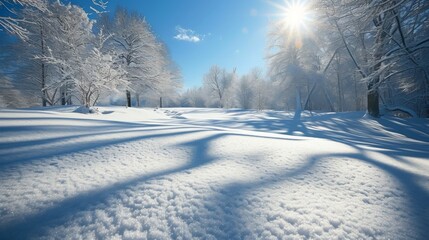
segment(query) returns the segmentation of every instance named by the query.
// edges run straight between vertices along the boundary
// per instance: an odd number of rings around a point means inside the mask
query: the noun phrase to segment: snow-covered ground
[[[99,107],[100,114],[82,114],[73,112],[76,107],[61,107],[44,110],[0,110],[0,239],[31,238],[54,239],[279,239],[372,239],[429,239],[429,121],[422,119],[407,119],[384,118],[377,120],[362,117],[364,113],[318,114],[306,114],[298,121],[290,113],[271,111],[258,112],[254,111],[206,109],[139,109],[119,107]]]

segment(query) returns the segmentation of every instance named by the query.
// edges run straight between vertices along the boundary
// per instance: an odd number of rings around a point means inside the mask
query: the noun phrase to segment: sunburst
[[[308,1],[304,0],[292,0],[286,1],[284,5],[275,4],[276,8],[278,8],[281,12],[280,16],[281,18],[280,23],[282,28],[288,35],[289,41],[294,41],[297,48],[300,48],[302,44],[302,39],[303,35],[311,34],[311,28],[314,22],[314,12],[310,5]]]

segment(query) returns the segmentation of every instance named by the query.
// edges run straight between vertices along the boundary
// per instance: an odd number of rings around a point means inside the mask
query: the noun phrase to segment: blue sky
[[[244,74],[254,67],[265,68],[266,33],[269,20],[268,16],[277,10],[265,0],[183,0],[179,1],[171,0],[146,0],[142,1],[132,0],[110,0],[108,7],[112,11],[118,6],[141,13],[148,21],[159,38],[166,43],[173,59],[180,67],[182,74],[185,88],[196,86],[200,85],[203,77],[212,64],[216,64],[229,70],[236,67],[239,74]],[[186,39],[186,35],[195,42],[178,39]],[[81,1],[71,1],[80,6]]]
[[[158,37],[166,44],[173,59],[181,69],[185,89],[191,87],[200,86],[204,75],[212,65],[216,64],[230,71],[236,67],[239,75],[244,74],[254,67],[266,68],[266,38],[269,22],[279,10],[267,0],[135,0],[108,0],[108,11],[113,12],[119,5],[129,10],[138,12],[145,17]],[[91,0],[64,0],[80,6],[89,11]],[[0,33],[3,42],[8,39],[4,33]],[[282,2],[281,0],[273,1]]]

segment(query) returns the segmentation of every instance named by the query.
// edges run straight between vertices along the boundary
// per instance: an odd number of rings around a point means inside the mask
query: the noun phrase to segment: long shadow
[[[62,134],[73,133],[77,133],[82,132],[81,136],[88,136],[92,134],[111,132],[119,130],[132,129],[138,129],[150,127],[153,128],[159,127],[157,128],[166,127],[163,125],[154,125],[144,124],[133,126],[104,125],[102,126],[68,126],[61,124],[51,124],[49,125],[35,125],[27,126],[21,125],[0,127],[0,131],[5,136],[9,133],[16,133],[21,132],[27,134],[31,133],[31,131],[41,133],[56,133],[60,132]],[[25,146],[34,144],[38,144],[45,141],[49,141],[49,139],[56,140],[66,140],[73,137],[78,135],[68,135],[63,137],[49,138],[40,139],[34,140],[22,140],[11,142],[13,141],[0,140],[0,149],[5,149],[17,146]],[[88,134],[84,133],[88,132]]]
[[[56,155],[80,152],[91,149],[95,149],[101,147],[114,144],[118,144],[128,140],[138,139],[139,137],[120,136],[122,134],[134,134],[157,130],[159,131],[183,129],[198,129],[218,131],[223,129],[216,127],[211,124],[204,126],[193,125],[192,122],[187,121],[187,125],[183,124],[151,124],[144,123],[130,124],[121,122],[117,122],[98,120],[89,120],[103,123],[103,125],[95,127],[78,126],[85,123],[88,120],[80,120],[74,118],[75,124],[71,127],[57,123],[49,126],[38,125],[25,127],[25,131],[42,132],[53,132],[61,130],[65,130],[73,132],[86,132],[88,129],[88,133],[75,134],[71,135],[30,140],[9,141],[5,142],[0,141],[0,168],[13,163],[25,161],[34,161]],[[4,132],[11,132],[16,131],[22,126],[3,127]],[[272,136],[268,137],[262,136],[257,136],[263,138],[276,138]],[[90,139],[92,138],[103,138],[99,140]],[[109,124],[104,125],[105,121]],[[25,147],[32,147],[27,149]]]
[[[427,142],[429,138],[429,121],[425,119],[419,119],[419,124],[407,122],[405,119],[378,119],[377,121],[385,127],[388,131],[393,132],[404,135],[405,136],[410,139],[413,139],[419,141],[425,141]],[[410,128],[405,128],[404,129],[403,124],[407,124],[408,125],[412,127]],[[422,126],[423,124],[423,128],[422,130]]]
[[[276,131],[278,127],[283,126],[286,132],[302,131],[303,136],[326,139],[345,144],[358,150],[359,154],[334,154],[323,156],[312,156],[302,167],[286,173],[263,180],[246,184],[233,184],[225,187],[225,191],[234,192],[241,189],[245,191],[236,193],[244,195],[253,189],[261,188],[279,181],[284,181],[290,178],[304,173],[314,167],[316,163],[327,157],[348,157],[371,164],[384,171],[397,180],[402,185],[402,189],[408,193],[409,207],[413,212],[414,221],[419,228],[418,238],[427,239],[428,235],[424,227],[428,220],[429,213],[428,209],[429,195],[427,191],[419,185],[414,175],[366,156],[366,150],[360,146],[368,146],[383,149],[388,149],[392,151],[380,152],[390,157],[400,160],[402,156],[419,156],[423,157],[429,155],[428,140],[423,135],[422,142],[412,144],[392,141],[392,138],[382,138],[387,136],[375,130],[368,130],[369,133],[350,132],[354,124],[349,121],[340,121],[316,122],[316,124],[322,124],[329,130],[323,131],[308,128],[306,122],[301,122],[299,127],[291,125],[290,121],[280,119],[276,122],[281,125],[274,126]],[[190,162],[182,166],[134,178],[90,192],[80,194],[55,204],[53,207],[32,216],[17,220],[9,224],[0,227],[0,238],[30,237],[45,227],[63,223],[74,211],[87,209],[93,204],[98,203],[114,193],[141,183],[151,179],[199,167],[216,160],[215,157],[207,155],[207,149],[212,141],[228,135],[242,135],[222,132],[181,144],[192,149],[192,157]],[[167,137],[204,131],[215,131],[215,129],[206,129],[200,125],[201,130],[194,130],[200,126],[194,125],[193,129],[185,132],[148,135],[125,139],[102,142],[98,142],[97,146],[102,147],[108,144],[115,144],[123,142],[135,141],[147,138]],[[225,223],[235,227],[240,220],[240,214],[238,209],[232,209],[234,217],[225,219]],[[261,125],[256,122],[246,122],[257,129],[263,126],[269,128],[270,124]],[[213,198],[214,202],[231,201],[226,199]],[[82,151],[82,149],[71,148],[69,152]],[[216,122],[211,124],[220,124],[223,122]],[[294,131],[287,131],[294,128]],[[285,140],[285,138],[277,138]]]
[[[407,230],[405,237],[409,239],[429,239],[429,233],[426,229],[426,226],[429,221],[429,195],[428,191],[416,182],[421,179],[413,174],[404,171],[398,168],[368,157],[365,151],[357,147],[358,153],[342,153],[313,155],[309,157],[305,164],[291,171],[287,171],[276,175],[271,175],[261,180],[250,181],[245,183],[232,183],[226,186],[222,190],[222,194],[216,194],[210,201],[215,205],[226,204],[229,211],[221,216],[222,230],[227,233],[227,239],[259,238],[263,236],[249,236],[244,232],[239,231],[245,227],[244,219],[250,216],[243,216],[239,208],[240,206],[239,199],[242,199],[253,192],[258,191],[276,183],[290,180],[315,169],[316,164],[331,158],[348,158],[368,163],[387,173],[399,182],[400,188],[406,193],[408,204],[404,207],[410,210],[411,222],[413,222],[417,232],[414,234]]]
[[[128,128],[124,130],[116,130],[101,132],[95,132],[62,137],[56,137],[44,139],[6,143],[2,143],[0,150],[4,149],[25,147],[18,152],[20,153],[11,154],[7,152],[2,154],[0,152],[0,167],[1,167],[18,162],[27,161],[33,161],[57,155],[80,152],[91,149],[95,149],[111,145],[137,140],[144,137],[141,136],[130,137],[120,135],[130,133],[135,134],[158,130],[168,130],[177,129],[177,127],[164,127],[160,129],[145,129],[140,126],[139,128]],[[170,134],[166,133],[167,134],[146,135],[144,138],[159,136],[167,136]],[[104,137],[104,138],[100,140],[89,139],[85,141],[85,138],[90,137]],[[50,144],[54,145],[47,148],[41,148]],[[29,149],[24,148],[29,146],[33,147]],[[35,149],[42,149],[39,151],[35,151]],[[183,130],[190,129],[188,128],[183,128]]]
[[[240,196],[244,196],[250,192],[260,189],[280,181],[285,181],[291,178],[302,174],[315,167],[316,163],[326,158],[337,157],[345,157],[365,162],[372,165],[385,172],[399,182],[401,188],[407,195],[408,203],[406,207],[411,211],[410,215],[414,218],[410,220],[415,223],[417,233],[408,238],[429,239],[429,233],[426,229],[427,222],[429,222],[429,195],[428,190],[421,186],[418,182],[422,178],[394,166],[381,162],[376,159],[371,158],[365,153],[368,151],[375,151],[383,154],[403,163],[409,163],[402,157],[407,156],[417,157],[425,159],[429,154],[429,136],[423,131],[417,131],[420,135],[416,135],[416,131],[407,131],[398,130],[398,125],[393,122],[384,120],[377,121],[389,131],[395,132],[421,142],[409,141],[403,142],[397,141],[391,136],[387,136],[383,132],[372,129],[365,128],[366,132],[360,132],[365,123],[356,123],[360,126],[354,131],[355,122],[325,118],[324,121],[312,123],[313,125],[324,126],[328,130],[319,130],[309,129],[305,127],[297,128],[297,126],[305,126],[304,121],[295,125],[290,123],[297,123],[289,120],[275,120],[276,123],[282,122],[287,134],[291,134],[296,130],[300,131],[304,136],[325,139],[344,144],[356,149],[359,152],[355,154],[331,154],[315,156],[310,157],[302,167],[261,181],[231,184],[225,187],[223,191],[230,194],[218,196],[214,196],[213,202],[220,203],[229,202],[229,208],[232,212],[223,219],[225,229],[231,234],[228,238],[243,238],[248,236],[239,236],[235,229],[239,229],[241,222],[247,216],[242,216],[239,210],[230,206],[239,205],[232,202]],[[261,124],[257,122],[247,121],[246,123],[257,129],[265,130],[267,127],[267,123]],[[279,125],[273,125],[272,130],[278,130]],[[366,150],[365,147],[372,147],[377,150]],[[231,226],[233,230],[228,227],[225,226]],[[416,125],[417,128],[422,126]],[[422,179],[426,181],[429,179]]]
[[[40,233],[46,227],[53,225],[61,224],[66,221],[68,216],[78,211],[82,211],[97,203],[101,202],[113,194],[149,180],[160,177],[181,172],[204,165],[215,160],[213,157],[206,156],[205,150],[208,148],[208,144],[213,140],[225,135],[227,133],[215,133],[208,137],[202,138],[183,145],[191,148],[194,156],[189,163],[183,165],[172,169],[168,169],[145,175],[136,177],[91,191],[82,193],[54,204],[51,208],[46,209],[34,215],[24,217],[0,226],[0,239],[16,239],[29,238]],[[139,137],[127,140],[127,142],[151,138],[171,137],[176,135],[191,134],[201,131],[189,131],[184,133],[172,133],[160,135],[155,135]]]
[[[375,129],[367,127],[365,123],[359,118],[352,120],[345,120],[331,116],[318,116],[314,118],[309,117],[304,120],[297,120],[286,118],[278,113],[274,112],[273,113],[267,112],[268,118],[261,118],[261,120],[239,120],[235,122],[227,120],[212,120],[195,122],[187,121],[186,123],[203,126],[220,126],[227,127],[232,125],[230,124],[240,125],[244,128],[254,131],[265,132],[274,132],[289,135],[328,139],[350,145],[363,145],[371,147],[388,149],[390,155],[395,154],[398,156],[413,156],[426,158],[429,153],[429,134],[423,129],[419,129],[420,125],[415,125],[415,131],[408,130],[391,121],[383,119],[378,121],[370,120],[378,123],[389,131],[398,133],[410,138],[406,141],[400,140],[396,140],[395,136],[388,135],[380,129]],[[355,117],[356,113],[345,114]],[[323,129],[314,128],[314,126],[323,127]],[[419,142],[410,142],[409,139],[415,140]]]
[[[219,203],[231,201],[230,197],[244,194],[248,191],[266,186],[279,181],[283,181],[295,176],[302,174],[313,168],[316,163],[327,157],[347,157],[368,163],[385,172],[399,182],[402,190],[407,193],[408,202],[407,206],[413,217],[412,221],[418,226],[416,236],[420,239],[429,239],[429,232],[425,230],[425,225],[429,220],[429,191],[418,184],[420,177],[392,165],[387,164],[367,156],[366,152],[374,151],[385,155],[399,162],[410,165],[415,164],[404,157],[417,157],[423,159],[428,159],[429,153],[429,143],[428,124],[424,121],[418,124],[408,123],[413,129],[405,129],[401,124],[401,120],[382,119],[376,120],[357,118],[358,113],[345,113],[349,118],[343,119],[339,116],[329,114],[315,117],[307,117],[303,120],[285,118],[285,115],[274,112],[268,112],[267,117],[260,120],[240,120],[236,122],[228,120],[217,120],[199,121],[196,125],[204,125],[227,126],[233,124],[241,124],[246,128],[258,131],[273,131],[290,135],[298,135],[329,140],[347,145],[357,150],[359,154],[334,154],[323,156],[314,156],[302,167],[291,172],[262,181],[245,184],[231,184],[223,189],[234,194],[225,198],[214,197],[213,201]],[[229,214],[222,222],[227,226],[232,226],[237,229],[241,218],[238,213],[238,209],[233,209],[237,217],[233,217]],[[237,237],[237,232],[229,231],[233,235],[227,236],[233,238]],[[398,138],[389,132],[398,134],[407,138]],[[240,114],[239,110],[230,112]],[[379,125],[369,126],[373,123],[378,123]],[[239,192],[244,189],[243,193]]]
[[[125,181],[115,183],[111,185],[88,192],[85,192],[56,203],[51,207],[31,216],[27,216],[24,218],[19,218],[0,226],[0,238],[10,239],[11,238],[28,238],[41,233],[43,229],[49,226],[66,223],[67,217],[71,215],[76,211],[82,211],[89,208],[94,204],[99,203],[115,193],[152,179],[160,177],[185,171],[190,169],[199,167],[216,160],[216,158],[207,154],[207,150],[211,142],[222,137],[231,135],[261,138],[271,138],[263,136],[255,136],[237,133],[229,133],[224,131],[208,129],[200,127],[194,127],[193,130],[188,130],[179,132],[160,134],[154,134],[118,140],[108,140],[95,143],[98,147],[103,147],[109,144],[113,144],[122,143],[147,139],[166,138],[174,136],[181,136],[187,134],[193,134],[199,132],[213,132],[210,136],[185,142],[177,145],[192,149],[192,157],[190,162],[182,166],[132,178]],[[69,149],[68,151],[73,152],[78,151],[75,149]],[[290,140],[292,139],[279,138],[282,140]],[[88,147],[88,149],[93,149],[93,147]],[[185,125],[184,129],[188,129]],[[79,148],[80,152],[83,149]]]
[[[429,193],[422,187],[416,183],[416,177],[399,169],[370,158],[366,156],[365,152],[361,150],[359,153],[354,153],[315,155],[311,156],[304,165],[294,170],[260,180],[244,183],[237,183],[228,185],[221,191],[225,194],[214,196],[212,202],[219,204],[228,204],[230,212],[224,215],[222,221],[225,229],[230,235],[226,238],[233,239],[241,239],[250,237],[244,235],[236,230],[241,228],[245,225],[241,222],[248,216],[243,216],[239,209],[232,206],[239,206],[238,199],[246,198],[246,195],[264,188],[273,184],[289,180],[294,177],[301,175],[315,168],[317,163],[323,161],[327,158],[337,157],[342,158],[344,157],[361,161],[371,164],[392,176],[399,181],[401,188],[407,195],[409,202],[406,207],[411,210],[411,221],[415,223],[417,233],[405,236],[407,239],[429,239],[429,233],[425,227],[429,221]],[[396,221],[399,219],[391,219],[391,221]],[[251,239],[256,236],[250,236]],[[259,239],[261,236],[257,236]]]
[[[113,120],[97,119],[80,118],[72,117],[66,117],[59,115],[61,116],[55,117],[9,117],[1,116],[0,119],[0,124],[4,124],[1,122],[8,121],[22,121],[29,122],[37,120],[43,120],[48,122],[52,122],[54,121],[58,123],[64,122],[77,121],[83,124],[86,123],[91,124],[95,127],[103,127],[103,125],[95,126],[92,124],[96,124],[98,123],[108,125],[135,127],[143,125],[151,125],[147,122],[143,123],[135,122],[136,121],[130,122]],[[152,124],[155,125],[161,125],[159,124]]]

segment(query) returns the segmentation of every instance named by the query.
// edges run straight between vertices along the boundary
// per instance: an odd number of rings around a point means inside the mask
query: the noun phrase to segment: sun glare
[[[280,10],[280,14],[276,15],[281,17],[280,21],[279,21],[281,29],[278,29],[287,34],[287,39],[288,43],[294,42],[296,48],[302,48],[302,39],[306,37],[312,37],[313,35],[311,30],[314,26],[315,22],[315,13],[311,5],[308,0],[283,0],[285,5],[281,5],[277,3],[272,3],[276,8]]]
[[[293,2],[288,5],[284,10],[285,18],[285,22],[287,25],[295,30],[301,30],[301,28],[305,28],[307,24],[310,19],[310,11],[306,5],[302,2],[298,1],[299,2]]]

